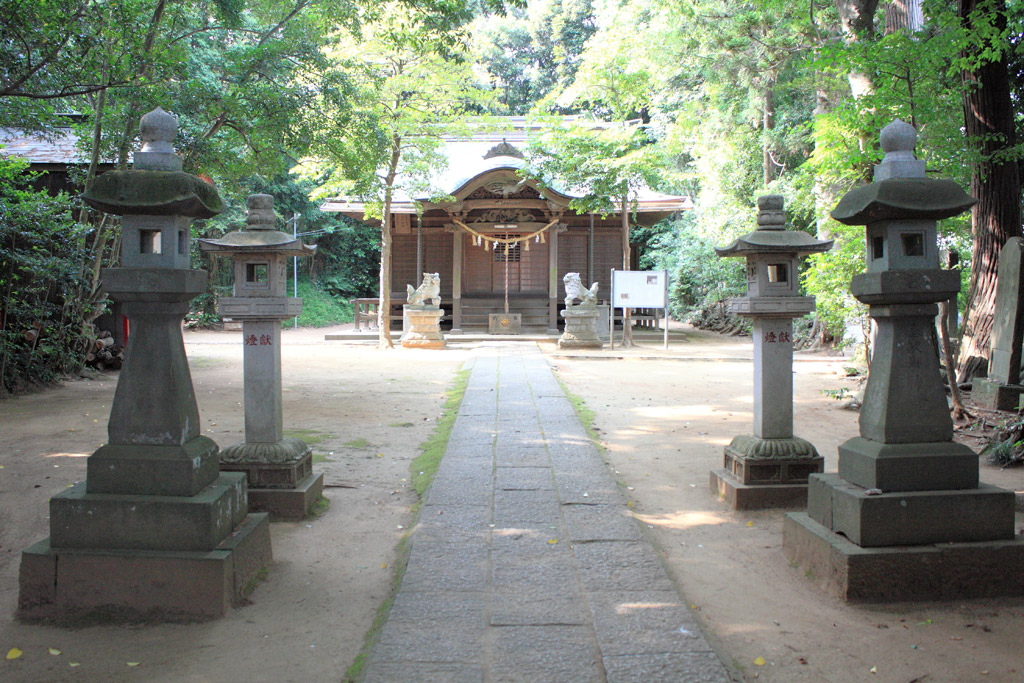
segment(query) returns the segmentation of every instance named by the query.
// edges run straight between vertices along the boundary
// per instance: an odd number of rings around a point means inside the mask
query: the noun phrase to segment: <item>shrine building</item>
[[[622,269],[622,214],[578,214],[568,206],[578,196],[569,189],[548,189],[516,173],[525,165],[524,154],[530,138],[543,132],[520,117],[507,117],[505,131],[444,138],[442,151],[449,163],[430,180],[431,196],[451,195],[452,200],[435,203],[427,196],[409,196],[396,189],[391,209],[392,241],[391,274],[392,321],[400,321],[407,285],[418,286],[424,272],[439,273],[446,326],[455,334],[466,329],[487,328],[489,314],[503,312],[507,278],[510,313],[521,313],[523,329],[557,331],[558,313],[564,297],[562,279],[567,272],[578,272],[585,283],[600,282],[598,301],[610,300],[611,269]],[[665,195],[643,188],[629,211],[631,221],[648,227],[676,212],[694,208],[688,197]],[[325,202],[321,209],[365,221],[363,202],[342,198]],[[636,269],[637,250],[631,249],[632,269]],[[418,217],[416,204],[423,209]]]

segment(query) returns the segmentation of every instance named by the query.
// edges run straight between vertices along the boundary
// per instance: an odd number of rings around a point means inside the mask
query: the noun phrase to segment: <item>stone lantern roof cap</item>
[[[210,183],[196,176],[181,171],[181,160],[175,153],[172,145],[177,129],[177,119],[159,107],[140,118],[140,135],[144,147],[134,155],[134,169],[125,171],[109,171],[97,177],[91,188],[82,195],[83,201],[91,207],[115,215],[140,215],[183,216],[193,218],[209,218],[222,212],[225,206],[215,187]]]
[[[114,215],[176,215],[194,218],[210,218],[222,212],[225,206],[215,187],[198,177],[187,173],[170,171],[149,171],[130,170],[126,171],[109,171],[97,177],[92,187],[82,195],[83,201],[94,208]]]
[[[249,195],[247,202],[247,229],[231,232],[219,238],[199,239],[202,251],[215,252],[222,255],[238,253],[253,254],[257,253],[278,254],[297,256],[310,256],[316,251],[316,245],[306,245],[300,240],[284,232],[275,230],[276,218],[273,207],[273,196],[265,194]]]
[[[885,220],[929,219],[938,220],[958,215],[975,204],[978,200],[968,195],[955,183],[946,179],[932,179],[925,176],[924,162],[917,160],[913,153],[918,132],[910,125],[897,118],[880,132],[880,145],[885,154],[881,164],[875,167],[874,182],[855,188],[843,196],[831,214],[835,220],[848,225],[864,225]]]
[[[847,225],[865,225],[883,220],[904,219],[927,219],[938,220],[958,215],[973,206],[979,200],[968,195],[953,181],[946,179],[916,178],[890,178],[855,188],[846,194],[830,214],[834,219]]]
[[[833,240],[821,241],[804,232],[785,229],[784,201],[782,195],[766,195],[758,198],[758,229],[735,240],[727,246],[715,249],[716,254],[721,257],[738,257],[753,254],[789,254],[802,255],[827,251],[833,246]]]
[[[219,238],[198,239],[202,251],[214,252],[224,256],[236,253],[255,253],[280,254],[298,256],[311,256],[316,250],[316,245],[308,245],[288,234],[280,231],[256,230],[242,230],[229,233]]]

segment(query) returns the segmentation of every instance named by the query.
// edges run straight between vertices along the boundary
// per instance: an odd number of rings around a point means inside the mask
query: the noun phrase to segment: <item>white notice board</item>
[[[612,269],[611,273],[612,277],[612,308],[642,308],[663,309],[667,307],[668,278],[668,270],[648,271],[625,271]]]

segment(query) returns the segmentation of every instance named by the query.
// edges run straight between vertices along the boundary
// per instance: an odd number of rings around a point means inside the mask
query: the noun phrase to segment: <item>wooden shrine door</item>
[[[507,257],[504,244],[493,244],[491,250],[485,250],[483,246],[475,246],[471,238],[467,238],[464,255],[465,261],[464,292],[469,295],[505,296],[505,272],[506,260],[508,267],[508,290],[510,294],[530,293],[547,295],[548,244],[531,241],[528,249],[523,242],[509,245]],[[505,238],[513,236],[517,233],[501,233],[494,236]]]

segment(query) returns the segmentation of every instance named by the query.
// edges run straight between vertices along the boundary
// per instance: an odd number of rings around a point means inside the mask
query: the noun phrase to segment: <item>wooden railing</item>
[[[375,328],[378,320],[379,298],[357,298],[350,301],[353,307],[355,330],[358,331],[361,329],[361,323],[365,322],[367,331],[374,325]]]

